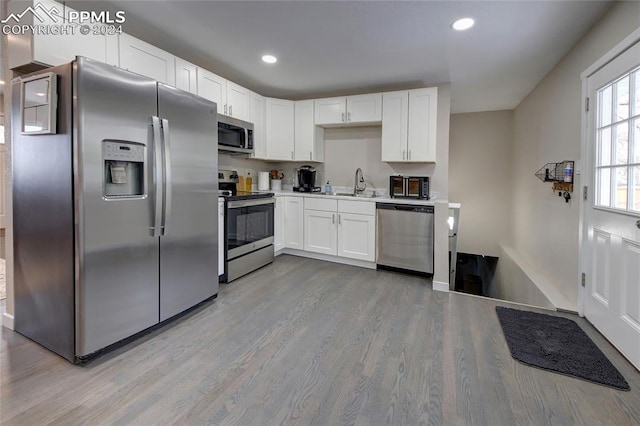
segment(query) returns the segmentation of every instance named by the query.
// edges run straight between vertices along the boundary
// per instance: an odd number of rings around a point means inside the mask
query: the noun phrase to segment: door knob
[[[640,220],[639,220],[635,222],[637,223],[636,224],[637,228],[639,228],[640,230]]]

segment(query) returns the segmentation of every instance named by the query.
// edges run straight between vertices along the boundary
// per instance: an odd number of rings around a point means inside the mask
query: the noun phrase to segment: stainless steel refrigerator
[[[217,160],[217,118],[216,103],[116,67],[79,57],[76,61],[16,79],[12,82],[13,152],[13,217],[15,272],[15,330],[71,361],[82,361],[106,348],[218,295],[217,249]]]

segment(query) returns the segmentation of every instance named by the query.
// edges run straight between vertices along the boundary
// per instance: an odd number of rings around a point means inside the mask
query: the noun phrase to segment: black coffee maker
[[[297,171],[297,178],[298,186],[294,186],[292,190],[299,192],[320,192],[321,188],[316,186],[316,169],[312,166],[306,165],[302,165]]]

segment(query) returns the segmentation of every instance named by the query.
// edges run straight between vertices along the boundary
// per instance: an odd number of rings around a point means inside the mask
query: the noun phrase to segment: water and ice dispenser
[[[142,197],[145,193],[144,177],[145,159],[145,145],[140,143],[130,142],[112,141],[104,140],[102,148],[104,168],[103,174],[104,190],[104,198]]]

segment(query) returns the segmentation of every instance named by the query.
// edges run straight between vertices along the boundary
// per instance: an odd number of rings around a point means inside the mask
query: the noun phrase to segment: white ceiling
[[[609,1],[290,1],[147,1],[109,0],[105,2],[68,1],[71,8],[126,11],[125,31],[266,96],[298,99],[424,86],[451,81],[452,112],[463,112],[513,109],[538,83],[613,3]],[[465,32],[454,32],[450,27],[451,21],[464,16],[474,17],[476,26]],[[268,66],[259,59],[266,51],[278,57],[278,64]]]

